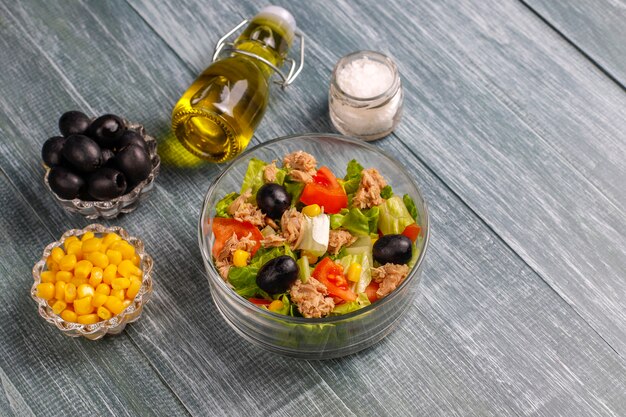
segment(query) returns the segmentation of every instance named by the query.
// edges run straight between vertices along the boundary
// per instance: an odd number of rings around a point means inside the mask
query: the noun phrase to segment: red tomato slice
[[[324,207],[325,212],[331,214],[339,213],[342,208],[346,208],[348,204],[348,199],[346,194],[334,175],[326,166],[321,167],[313,178],[313,182],[307,184],[304,188],[300,197],[300,201],[306,205],[317,204]]]
[[[213,247],[213,254],[216,258],[222,249],[226,241],[234,234],[239,238],[252,234],[252,239],[257,242],[251,251],[251,257],[260,247],[263,236],[255,226],[248,222],[242,222],[234,219],[226,218],[214,218],[212,224],[212,230],[215,237],[215,241]]]
[[[354,301],[358,298],[355,293],[348,289],[348,285],[343,273],[343,267],[328,258],[325,258],[316,266],[311,275],[326,286],[330,295],[346,301]]]
[[[414,223],[405,227],[404,231],[401,234],[407,237],[412,241],[415,242],[421,230],[420,226],[415,223]]]
[[[378,297],[376,293],[379,287],[378,283],[374,281],[373,281],[366,287],[365,291],[365,295],[366,294],[370,302],[370,303],[374,303],[378,298]]]
[[[249,301],[259,306],[268,305],[272,302],[269,300],[258,298],[248,298],[248,302]]]

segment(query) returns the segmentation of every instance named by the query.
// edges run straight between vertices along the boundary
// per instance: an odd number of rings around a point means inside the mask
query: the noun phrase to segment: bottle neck
[[[277,67],[282,66],[292,40],[287,38],[287,33],[278,23],[270,19],[260,17],[256,17],[247,27],[241,35],[237,39],[234,44],[235,48],[256,55],[265,59]],[[261,70],[267,77],[272,76],[273,70],[271,67],[259,60],[250,58]]]

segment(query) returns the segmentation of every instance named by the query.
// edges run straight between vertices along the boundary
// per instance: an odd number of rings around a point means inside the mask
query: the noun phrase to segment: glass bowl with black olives
[[[154,182],[160,167],[160,159],[157,153],[156,139],[146,133],[142,125],[130,122],[114,114],[106,114],[93,119],[79,111],[68,111],[61,116],[58,123],[61,136],[50,137],[42,146],[42,159],[46,172],[44,178],[45,185],[55,198],[67,211],[80,214],[90,219],[103,218],[114,218],[120,214],[132,212],[154,187]]]
[[[248,150],[233,161],[211,185],[205,197],[199,222],[198,237],[214,304],[227,323],[243,338],[271,352],[304,359],[329,359],[351,354],[376,344],[402,323],[402,317],[415,301],[429,238],[429,222],[426,204],[417,183],[418,178],[389,155],[363,141],[333,134],[306,134],[275,139]]]

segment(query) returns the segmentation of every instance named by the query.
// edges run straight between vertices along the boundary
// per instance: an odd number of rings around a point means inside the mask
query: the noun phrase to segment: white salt
[[[353,97],[360,98],[370,98],[378,96],[387,91],[392,85],[394,78],[392,71],[388,66],[380,62],[363,57],[350,62],[341,68],[340,67],[337,76],[337,82],[342,91]]]

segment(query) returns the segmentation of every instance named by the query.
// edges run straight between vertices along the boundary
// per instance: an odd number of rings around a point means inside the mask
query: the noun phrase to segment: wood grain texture
[[[525,4],[540,15],[565,37],[579,48],[624,87],[626,87],[626,3],[622,0],[576,0],[565,2],[557,2],[546,0],[523,0]]]
[[[324,4],[312,2],[300,6],[297,23],[308,35],[308,69],[302,77],[315,77],[317,85],[326,86],[333,63],[342,55],[357,49],[378,49],[395,56],[405,80],[407,110],[397,133],[404,143],[442,178],[619,352],[626,353],[626,314],[624,270],[626,266],[626,228],[623,206],[626,201],[626,192],[619,178],[626,178],[626,94],[528,10],[516,2],[434,4],[399,2],[385,3],[384,7],[368,3],[337,2],[334,13],[328,13]],[[132,2],[135,8],[190,66],[199,72],[211,54],[212,42],[197,42],[191,47],[186,36],[224,32],[216,26],[231,13],[233,25],[240,17],[255,14],[256,6],[249,3],[223,9],[202,8],[193,0],[183,3],[182,10],[198,10],[190,21],[178,9],[147,2]],[[321,128],[320,119],[325,117],[326,88],[310,90],[310,78],[305,78],[288,93],[303,100],[282,104],[288,94],[279,94],[273,112],[285,124],[262,125],[256,136],[268,137]],[[177,23],[193,30],[170,30]]]
[[[377,143],[411,169],[431,204],[433,239],[420,296],[399,329],[377,347],[347,358],[328,362],[295,361],[271,355],[245,343],[222,320],[210,299],[196,243],[195,230],[201,197],[220,167],[205,164],[186,168],[164,165],[155,194],[135,212],[112,222],[142,236],[155,260],[155,296],[141,320],[125,332],[191,413],[198,415],[477,415],[625,415],[626,370],[622,359],[492,231],[471,209],[440,178],[420,161],[425,144],[441,150],[434,140],[434,134],[457,135],[441,127],[447,119],[436,119],[422,101],[411,101],[406,108],[428,114],[430,132],[411,117],[402,122],[412,127]],[[52,129],[59,112],[74,105],[93,112],[113,111],[142,122],[162,140],[167,141],[170,107],[208,58],[214,37],[226,29],[224,9],[233,11],[239,18],[253,13],[256,6],[241,3],[216,9],[200,3],[155,6],[156,17],[141,16],[166,39],[174,32],[201,40],[197,56],[179,58],[122,2],[91,2],[84,4],[11,4],[11,19],[20,28],[0,26],[0,33],[14,46],[1,53],[12,78],[0,78],[0,107],[6,116],[0,123],[5,141],[0,149],[0,165],[54,234],[86,221],[61,212],[50,197],[39,192],[41,171],[37,167],[39,144]],[[325,86],[333,60],[354,47],[350,40],[338,37],[331,52],[314,45],[308,56],[332,53],[333,59],[315,60],[295,86],[284,94],[277,91],[255,140],[301,131],[329,131]],[[324,10],[308,9],[309,31],[328,18]],[[488,127],[518,129],[518,124],[499,126],[500,118],[496,116]],[[465,76],[459,82],[475,88],[475,81]],[[42,402],[41,397],[27,391],[29,401]],[[367,17],[354,13],[354,20],[367,22]],[[19,87],[37,80],[26,92]],[[34,72],[19,71],[29,63]],[[356,35],[356,26],[343,28]],[[456,163],[449,152],[447,163]],[[17,42],[28,34],[31,40]]]

